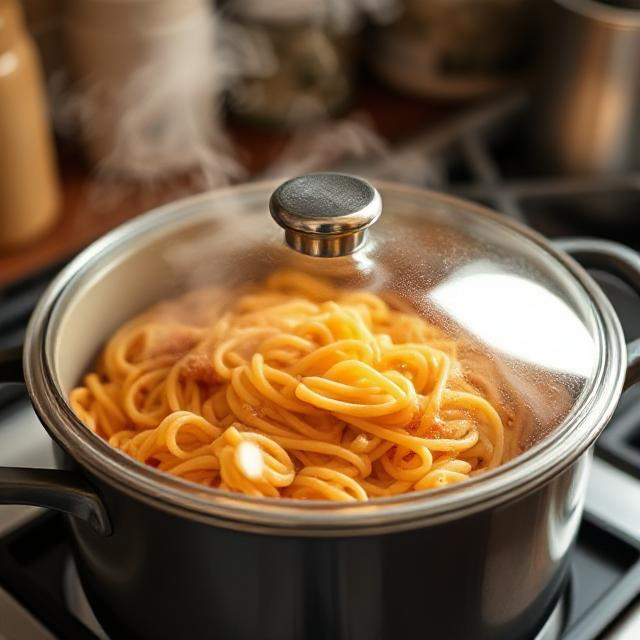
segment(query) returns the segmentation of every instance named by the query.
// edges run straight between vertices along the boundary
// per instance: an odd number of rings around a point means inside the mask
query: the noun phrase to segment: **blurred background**
[[[239,182],[327,169],[349,170],[369,177],[392,179],[458,193],[530,222],[549,235],[565,232],[567,223],[604,236],[626,236],[636,225],[638,150],[638,61],[640,41],[640,2],[575,0],[179,0],[0,0],[0,286],[66,259],[113,226],[152,207],[184,195]]]

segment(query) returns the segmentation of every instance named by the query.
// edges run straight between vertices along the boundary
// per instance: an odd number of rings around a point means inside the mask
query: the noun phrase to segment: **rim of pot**
[[[278,535],[327,536],[366,535],[413,529],[463,517],[517,498],[535,490],[570,466],[593,444],[616,408],[624,381],[626,348],[622,329],[613,307],[597,284],[575,261],[556,249],[543,236],[484,207],[454,197],[404,185],[378,182],[381,191],[412,194],[437,203],[456,206],[510,229],[545,252],[551,260],[557,261],[579,286],[592,309],[597,352],[596,369],[566,419],[541,441],[509,462],[466,482],[437,489],[379,498],[354,504],[251,497],[200,485],[163,472],[131,458],[108,443],[81,423],[66,400],[52,365],[57,320],[62,314],[60,300],[96,280],[96,266],[106,268],[116,256],[120,259],[136,250],[136,240],[156,234],[164,235],[187,218],[197,218],[192,209],[213,198],[271,190],[279,183],[270,181],[217,190],[166,204],[114,229],[88,247],[67,265],[50,285],[34,311],[27,330],[24,354],[25,379],[34,408],[52,438],[87,472],[133,498],[175,515],[232,529]],[[202,218],[211,214],[201,210]]]

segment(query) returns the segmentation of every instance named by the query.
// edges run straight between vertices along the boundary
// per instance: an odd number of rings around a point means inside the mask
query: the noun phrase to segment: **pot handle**
[[[110,535],[112,531],[110,520],[103,502],[91,486],[78,473],[64,470],[0,467],[0,504],[29,505],[48,508],[66,513],[88,523],[94,531],[102,535]],[[23,379],[22,366],[22,348],[16,348],[0,352],[0,385],[21,383]]]
[[[16,504],[37,506],[64,512],[88,523],[95,532],[107,536],[112,533],[111,524],[103,502],[86,481],[75,472],[62,470],[0,467],[0,504]]]
[[[556,240],[552,243],[559,249],[566,252],[587,269],[596,269],[607,272],[618,277],[631,287],[640,296],[640,254],[625,245],[608,240],[589,238],[565,238]],[[627,370],[624,387],[625,390],[640,381],[640,338],[627,345]]]

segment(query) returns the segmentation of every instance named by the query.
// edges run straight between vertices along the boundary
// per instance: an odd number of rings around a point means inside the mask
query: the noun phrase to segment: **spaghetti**
[[[69,396],[73,410],[85,425],[120,450],[139,461],[194,482],[254,496],[351,501],[435,488],[463,481],[503,462],[504,427],[497,409],[464,379],[454,343],[416,314],[393,309],[381,298],[368,292],[335,288],[329,282],[288,270],[271,275],[262,285],[231,300],[228,293],[210,288],[156,306],[126,324],[109,340],[97,366]]]

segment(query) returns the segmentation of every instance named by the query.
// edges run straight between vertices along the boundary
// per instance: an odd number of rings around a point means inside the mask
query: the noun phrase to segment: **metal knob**
[[[366,181],[353,176],[336,173],[317,173],[294,178],[280,185],[273,193],[270,200],[270,212],[275,221],[285,229],[285,238],[288,245],[299,252],[318,257],[334,257],[348,255],[362,247],[366,239],[366,231],[380,216],[382,209],[381,197],[377,190]]]

